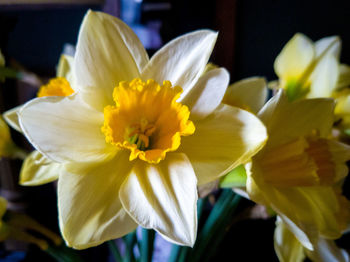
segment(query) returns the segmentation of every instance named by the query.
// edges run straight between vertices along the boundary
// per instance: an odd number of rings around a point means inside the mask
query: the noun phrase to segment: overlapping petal
[[[212,70],[200,77],[196,84],[186,95],[180,102],[188,106],[191,112],[191,119],[195,120],[204,118],[210,114],[218,107],[221,102],[223,98],[229,82],[229,73],[223,68],[218,68]]]
[[[267,138],[266,130],[263,124],[252,114],[244,110],[226,105],[222,105],[209,116],[202,120],[195,123],[196,127],[196,131],[195,135],[182,138],[182,144],[179,150],[185,153],[189,158],[198,177],[198,181],[199,185],[210,182],[225,174],[237,166],[248,161],[256,152],[260,150],[265,143]]]
[[[20,174],[20,179],[19,183],[24,186],[33,186],[40,185],[51,182],[57,180],[61,169],[62,165],[59,164],[48,159],[41,154],[37,151],[33,151],[25,160],[23,163]]]
[[[75,168],[74,163],[65,167],[71,171],[79,171],[79,173],[73,173],[63,169],[60,175],[58,185],[58,197],[59,217],[61,232],[68,245],[78,249],[86,248],[98,245],[108,240],[120,237],[136,229],[137,224],[133,221],[123,208],[118,195],[119,190],[124,180],[130,172],[131,168],[131,164],[128,160],[128,155],[124,152],[120,152],[116,157],[105,163],[89,164]]]
[[[103,114],[90,107],[83,102],[77,94],[69,97],[47,97],[34,99],[23,106],[19,113],[21,127],[23,131],[32,144],[43,154],[47,157],[57,162],[68,162],[72,161],[79,162],[99,161],[111,157],[116,149],[106,144],[105,138],[100,130],[103,122]]]
[[[153,228],[168,240],[177,244],[193,246],[196,237],[197,223],[196,207],[197,197],[197,189],[196,191],[197,180],[191,164],[184,154],[173,153],[168,155],[166,159],[162,161],[157,165],[153,165],[140,161],[135,164],[129,176],[125,181],[121,188],[119,196],[124,207],[131,216],[142,226],[146,228]]]
[[[255,114],[262,108],[265,103],[267,99],[267,87],[266,80],[261,77],[250,77],[252,78],[247,78],[239,81],[231,85],[227,88],[225,96],[223,100],[223,103],[241,108],[251,112]]]

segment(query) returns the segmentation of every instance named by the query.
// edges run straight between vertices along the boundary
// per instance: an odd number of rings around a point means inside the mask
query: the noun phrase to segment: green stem
[[[0,67],[0,78],[4,77],[7,78],[16,78],[20,79],[21,78],[21,74],[17,71],[11,68],[7,67]]]
[[[124,242],[126,246],[125,254],[124,259],[125,262],[128,262],[135,261],[134,252],[133,254],[133,249],[137,239],[136,238],[136,231],[135,231],[131,233],[130,233],[124,237],[123,238]]]
[[[142,228],[142,237],[140,245],[141,249],[140,250],[141,258],[141,262],[150,262],[152,261],[153,249],[154,247],[155,231]]]
[[[223,232],[222,230],[226,228],[226,224],[229,223],[232,214],[239,202],[239,197],[235,197],[235,195],[231,189],[226,189],[222,191],[222,192],[217,202],[214,206],[208,218],[203,227],[192,252],[189,255],[189,261],[201,261],[207,258],[206,254],[211,245],[215,242],[217,236],[217,232]]]
[[[69,248],[64,245],[60,245],[62,246],[49,246],[49,248],[44,251],[54,258],[59,262],[81,262],[83,261],[79,255],[73,250]]]
[[[110,250],[116,262],[122,262],[122,260],[123,260],[118,248],[114,240],[111,240],[107,242]]]

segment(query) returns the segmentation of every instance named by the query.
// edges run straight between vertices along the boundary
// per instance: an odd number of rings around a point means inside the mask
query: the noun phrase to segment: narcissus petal
[[[130,28],[119,19],[103,13],[89,11],[85,17],[80,29],[73,68],[78,85],[82,87],[81,89],[87,102],[97,108],[102,109],[104,105],[112,102],[112,96],[113,88],[121,81],[127,81],[139,76],[139,73],[148,61],[148,56],[140,41]],[[93,92],[87,87],[92,87],[99,88],[99,92]]]
[[[200,119],[204,118],[211,113],[218,107],[221,102],[223,98],[229,82],[229,74],[226,69],[221,68],[217,68],[210,71],[205,74],[201,77],[199,79],[195,86],[191,89],[180,102],[188,106],[191,112],[191,120]]]
[[[119,195],[124,207],[133,218],[142,226],[146,228],[153,228],[168,240],[176,244],[193,246],[196,237],[197,223],[196,207],[197,197],[197,179],[190,163],[185,155],[176,153],[168,155],[166,159],[161,162],[157,165],[151,165],[145,162],[138,161],[132,170],[131,173],[122,186]]]
[[[201,185],[210,182],[227,173],[237,166],[248,161],[252,155],[259,151],[264,144],[267,138],[265,127],[254,115],[244,110],[226,105],[222,105],[212,114],[206,118],[195,123],[196,127],[196,133],[192,136],[184,137],[182,144],[179,150],[185,153],[189,158],[198,177],[198,183]]]
[[[217,38],[217,33],[207,30],[201,30],[186,34],[175,39],[170,42],[158,51],[151,59],[142,73],[142,79],[153,79],[160,83],[161,83],[165,80],[169,80],[174,86],[178,85],[182,87],[184,91],[183,96],[191,89],[202,73],[207,63]]]
[[[20,175],[20,179],[19,184],[26,186],[33,186],[40,185],[51,182],[57,180],[60,172],[61,165],[48,159],[41,154],[37,151],[33,151],[25,160],[22,166]]]
[[[63,170],[60,175],[58,183],[58,201],[60,226],[62,234],[68,245],[78,249],[82,249],[98,245],[105,241],[120,237],[134,230],[137,225],[124,210],[118,196],[120,187],[132,167],[125,152],[122,152],[111,160],[102,164],[89,164],[84,167],[78,165],[79,173],[73,173]],[[67,169],[77,171],[72,163]]]
[[[31,143],[43,154],[47,157],[57,162],[66,162],[71,161],[82,162],[97,161],[105,159],[111,155],[116,149],[106,144],[105,138],[100,129],[103,123],[103,114],[95,110],[82,102],[79,96],[75,95],[69,97],[50,97],[38,98],[31,101],[24,105],[19,113],[21,126],[23,131],[27,136]]]

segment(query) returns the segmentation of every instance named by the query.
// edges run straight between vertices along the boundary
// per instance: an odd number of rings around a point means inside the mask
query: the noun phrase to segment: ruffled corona
[[[195,129],[193,122],[189,120],[190,111],[187,106],[181,104],[175,101],[181,96],[182,88],[178,86],[173,87],[169,81],[164,81],[162,86],[153,80],[149,80],[145,82],[137,78],[129,82],[120,82],[118,86],[114,89],[113,96],[116,106],[109,105],[104,108],[104,124],[101,130],[106,135],[106,142],[131,151],[130,157],[130,161],[137,158],[152,163],[158,163],[165,158],[167,152],[177,150],[181,142],[181,136],[190,135],[194,133]]]
[[[74,93],[74,91],[71,87],[69,82],[68,82],[66,78],[62,77],[57,77],[52,79],[51,79],[48,84],[41,86],[37,94],[37,97],[56,96],[68,96]]]

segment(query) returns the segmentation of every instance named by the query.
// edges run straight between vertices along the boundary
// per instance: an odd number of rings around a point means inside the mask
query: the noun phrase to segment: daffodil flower
[[[220,104],[228,84],[229,76],[225,69],[217,68],[202,75],[218,34],[211,31],[203,30],[187,34],[170,42],[149,59],[145,50],[132,30],[119,20],[106,14],[89,11],[85,17],[80,30],[73,66],[74,81],[73,90],[78,85],[79,91],[68,97],[41,97],[28,102],[18,113],[22,131],[41,154],[65,166],[60,171],[58,183],[58,201],[60,229],[67,244],[76,248],[87,248],[124,235],[134,230],[138,224],[146,228],[153,228],[169,241],[183,245],[193,245],[196,237],[197,223],[196,209],[197,195],[197,186],[214,180],[247,160],[262,147],[266,139],[265,127],[255,116],[243,110]]]
[[[267,127],[269,139],[265,147],[253,157],[251,162],[246,165],[248,175],[247,184],[247,191],[251,199],[273,209],[306,249],[313,250],[313,246],[320,238],[331,239],[339,238],[348,225],[350,220],[349,211],[349,201],[341,193],[340,185],[349,172],[345,163],[350,159],[350,147],[334,140],[328,138],[332,127],[334,102],[330,99],[311,99],[289,102],[285,94],[281,91],[269,101],[261,110],[258,115]]]
[[[276,222],[276,227],[274,235],[274,244],[275,250],[280,262],[300,262],[304,261],[305,257],[309,257],[312,261],[325,262],[332,261],[345,262],[349,262],[349,256],[345,250],[338,248],[333,240],[321,238],[314,244],[314,250],[312,251],[305,248],[303,246],[295,236],[288,228],[282,220],[278,216]]]
[[[289,99],[293,100],[306,97],[308,98],[321,97],[331,97],[332,93],[336,88],[340,72],[339,65],[339,58],[341,46],[341,41],[339,37],[334,36],[324,38],[314,43],[309,38],[302,34],[297,33],[285,46],[277,57],[274,64],[275,71],[279,78],[279,88],[286,89],[286,93]]]

